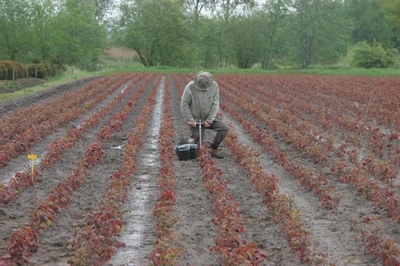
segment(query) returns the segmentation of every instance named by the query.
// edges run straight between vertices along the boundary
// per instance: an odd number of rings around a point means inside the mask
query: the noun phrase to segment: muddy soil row
[[[159,159],[160,153],[158,147],[158,140],[160,136],[160,127],[163,116],[162,112],[163,108],[163,100],[165,89],[165,76],[163,76],[159,86],[154,88],[157,92],[151,116],[148,121],[147,126],[147,131],[143,138],[144,141],[138,153],[137,164],[137,170],[135,171],[129,192],[128,198],[123,208],[126,212],[124,216],[125,224],[120,234],[119,241],[125,242],[125,247],[120,248],[117,253],[106,265],[148,265],[150,261],[149,257],[154,248],[154,244],[156,239],[156,221],[152,214],[158,195],[156,184],[160,167]]]

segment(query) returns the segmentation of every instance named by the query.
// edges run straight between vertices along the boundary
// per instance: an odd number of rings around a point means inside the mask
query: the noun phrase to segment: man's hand
[[[196,122],[195,121],[193,122],[188,122],[188,125],[191,127],[196,127]]]
[[[207,128],[211,126],[211,124],[206,121],[204,121],[204,126]]]

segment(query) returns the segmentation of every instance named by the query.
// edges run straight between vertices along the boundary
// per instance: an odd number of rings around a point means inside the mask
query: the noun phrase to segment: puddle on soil
[[[126,204],[130,207],[131,211],[126,218],[127,224],[124,226],[119,240],[125,243],[126,247],[118,250],[116,255],[111,260],[108,265],[148,265],[150,261],[149,256],[154,247],[156,224],[152,212],[156,195],[155,179],[158,175],[159,167],[159,160],[158,141],[162,117],[161,115],[164,90],[164,83],[165,77],[163,77],[157,96],[148,133],[148,137],[143,145],[141,155],[138,159],[138,170],[136,174],[136,178],[133,184],[132,189],[129,193],[128,201]]]
[[[149,180],[150,178],[150,176],[145,174],[141,175],[136,177],[139,179],[142,180]]]
[[[16,174],[19,173],[26,171],[31,171],[30,169],[31,163],[29,159],[27,157],[26,162],[26,163],[22,166],[16,169],[15,169],[11,172],[6,173],[5,176],[6,176],[5,179],[0,182],[0,183],[4,184],[8,184],[12,178],[15,178]],[[33,160],[33,162],[34,168],[41,163],[43,156],[44,158],[45,152],[37,157],[37,159]]]
[[[158,163],[157,157],[158,159],[158,154],[154,153],[152,154],[146,154],[141,158],[140,159],[140,163],[145,165],[152,166],[157,166],[159,162]]]

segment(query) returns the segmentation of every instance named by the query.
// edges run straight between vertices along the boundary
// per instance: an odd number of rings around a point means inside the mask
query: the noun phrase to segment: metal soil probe
[[[200,118],[196,124],[199,125],[199,147],[201,147],[203,141],[202,136],[202,132],[201,128],[202,130],[201,126],[202,128],[202,122]]]

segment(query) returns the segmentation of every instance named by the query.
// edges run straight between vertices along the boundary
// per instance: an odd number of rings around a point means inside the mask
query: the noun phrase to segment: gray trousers
[[[210,126],[211,127],[205,128],[202,124],[201,131],[203,132],[201,132],[203,140],[204,140],[204,134],[206,129],[208,130],[212,130],[216,132],[216,135],[213,141],[209,146],[213,149],[217,149],[220,143],[223,141],[227,134],[229,129],[222,121],[221,119],[217,118],[216,118]],[[190,128],[192,135],[193,140],[194,138],[195,143],[198,143],[199,139],[199,125],[195,126],[197,127],[190,127]]]

